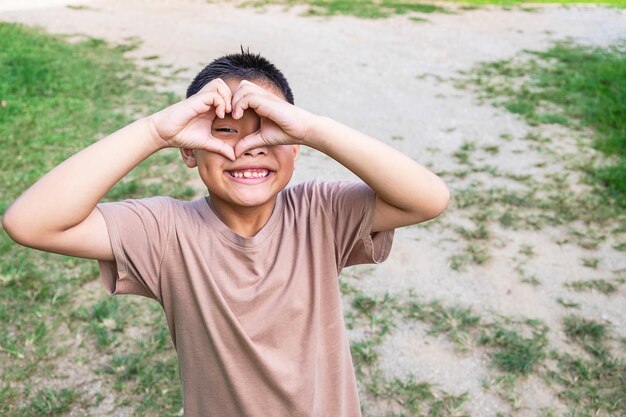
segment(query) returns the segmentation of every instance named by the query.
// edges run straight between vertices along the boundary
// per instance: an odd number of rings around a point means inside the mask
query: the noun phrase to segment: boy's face
[[[180,149],[184,160],[189,167],[198,167],[199,173],[211,196],[212,203],[221,206],[256,207],[268,204],[273,206],[277,194],[286,187],[292,176],[299,149],[298,145],[276,145],[252,149],[241,155],[236,161],[232,161],[217,153],[199,150]],[[223,141],[234,148],[238,141],[260,128],[260,117],[249,108],[240,119],[234,120],[228,112],[223,119],[216,118],[213,122],[211,130],[214,137]],[[274,85],[255,80],[250,80],[285,100],[285,98]],[[236,90],[241,80],[233,78],[224,79],[232,93]]]

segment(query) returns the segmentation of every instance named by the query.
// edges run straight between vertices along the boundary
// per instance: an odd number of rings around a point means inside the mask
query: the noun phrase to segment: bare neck
[[[217,217],[230,229],[234,232],[243,237],[253,237],[262,229],[269,220],[271,216],[276,203],[276,196],[274,198],[259,206],[250,207],[234,206],[218,199],[209,198],[208,201],[210,207]]]

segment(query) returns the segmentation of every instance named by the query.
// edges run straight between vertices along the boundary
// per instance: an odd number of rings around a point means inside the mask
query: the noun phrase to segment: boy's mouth
[[[248,168],[250,169],[234,170],[226,171],[232,178],[248,179],[266,178],[271,172],[270,170],[263,168]]]

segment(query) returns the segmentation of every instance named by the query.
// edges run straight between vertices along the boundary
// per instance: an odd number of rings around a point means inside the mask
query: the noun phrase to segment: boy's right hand
[[[218,78],[205,85],[199,92],[188,98],[166,108],[148,117],[153,136],[160,147],[172,147],[204,150],[221,154],[227,158],[234,161],[235,157],[234,149],[223,141],[212,136],[211,127],[215,117],[224,118],[225,114],[231,112],[232,95],[230,89],[222,79]]]

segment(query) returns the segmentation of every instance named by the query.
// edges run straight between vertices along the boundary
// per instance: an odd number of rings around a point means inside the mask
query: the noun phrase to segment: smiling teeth
[[[266,177],[269,173],[269,171],[265,170],[263,171],[241,171],[231,172],[231,175],[236,178],[261,178]]]

